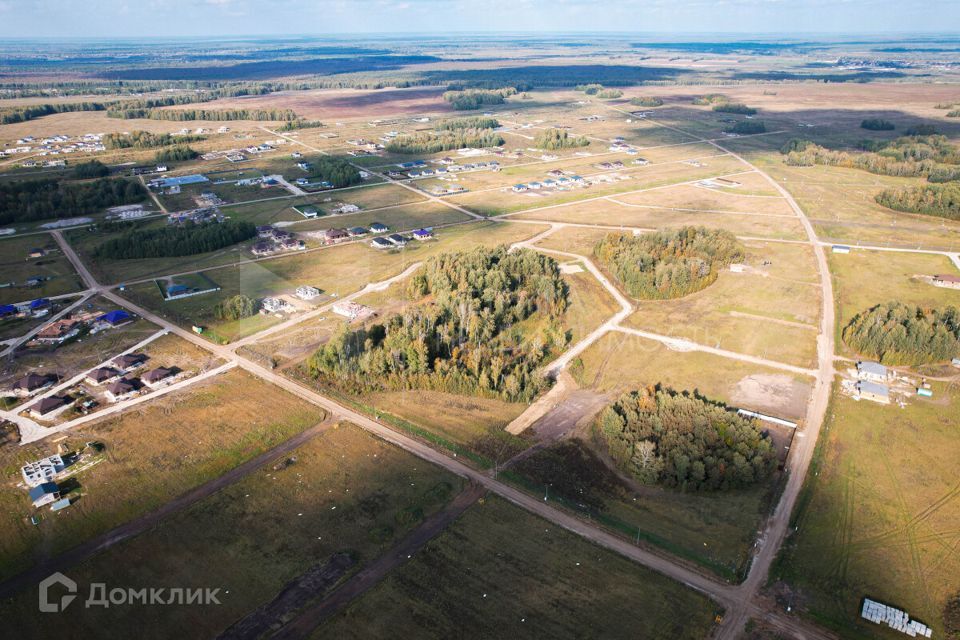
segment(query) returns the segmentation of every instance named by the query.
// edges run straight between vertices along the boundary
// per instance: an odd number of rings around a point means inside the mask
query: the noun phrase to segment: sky
[[[549,32],[740,33],[868,34],[940,32],[960,25],[960,0],[0,0],[0,38],[27,37],[140,37],[264,35],[313,35],[361,33]]]

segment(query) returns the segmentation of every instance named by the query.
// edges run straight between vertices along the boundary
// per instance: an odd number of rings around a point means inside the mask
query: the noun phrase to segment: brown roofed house
[[[960,276],[948,274],[939,274],[933,276],[932,280],[934,285],[947,288],[960,289]]]
[[[117,378],[121,375],[121,372],[111,367],[100,367],[89,372],[84,380],[89,384],[98,385],[108,382]]]
[[[136,368],[144,364],[147,360],[147,356],[143,354],[132,353],[119,356],[113,359],[112,363],[121,369],[128,370]]]
[[[105,393],[105,397],[111,402],[115,403],[130,397],[135,394],[138,389],[137,381],[132,379],[120,379],[107,386]]]
[[[50,375],[42,375],[34,373],[30,373],[25,376],[14,383],[12,387],[14,394],[22,397],[32,395],[36,393],[40,390],[53,384],[56,378]]]
[[[142,381],[150,388],[156,388],[167,382],[176,374],[175,370],[162,367],[157,368],[149,371],[141,376]]]
[[[62,408],[73,404],[74,399],[67,396],[49,396],[38,401],[29,408],[30,416],[36,418],[41,418],[50,414]]]

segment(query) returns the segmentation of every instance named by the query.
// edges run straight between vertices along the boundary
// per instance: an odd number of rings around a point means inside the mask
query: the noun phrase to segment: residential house
[[[28,410],[30,416],[36,419],[47,418],[51,418],[58,413],[74,403],[74,399],[68,396],[54,396],[43,398],[31,406]]]
[[[60,455],[55,454],[45,458],[29,463],[21,467],[21,473],[25,483],[31,487],[35,487],[52,480],[67,467]]]
[[[321,295],[320,289],[307,285],[301,285],[296,290],[296,296],[304,300],[311,300]]]
[[[147,356],[143,354],[131,353],[127,354],[121,355],[112,360],[112,363],[116,366],[126,371],[129,371],[137,368],[143,365],[147,361]]]
[[[942,287],[954,289],[960,289],[960,277],[948,274],[939,274],[933,276],[932,280],[933,284],[939,287]]]
[[[285,301],[280,298],[272,297],[266,297],[262,302],[261,306],[263,311],[270,313],[276,313],[290,310],[290,305]]]
[[[841,245],[832,245],[832,253],[839,254],[849,254],[851,250],[849,246]]]
[[[857,377],[861,380],[865,380],[877,383],[886,383],[893,377],[890,371],[883,365],[879,363],[870,361],[861,361],[857,363]]]
[[[97,322],[114,327],[120,326],[132,321],[132,317],[126,310],[114,310],[100,316],[97,320]]]
[[[358,237],[366,235],[368,233],[368,229],[357,226],[359,227],[354,227],[347,230],[348,234],[352,237]]]
[[[403,236],[399,234],[392,234],[386,237],[388,241],[395,246],[404,247],[407,243],[407,239]]]
[[[332,311],[337,314],[349,318],[351,321],[372,311],[370,308],[352,301],[339,301],[331,307]]]
[[[106,389],[104,394],[109,402],[114,403],[133,397],[139,390],[135,380],[133,379],[120,379],[110,384]]]
[[[346,230],[337,228],[324,230],[323,239],[326,244],[333,244],[344,241],[350,237]]]
[[[274,230],[274,227],[271,225],[260,225],[256,227],[258,236],[262,238],[266,238],[271,237]]]
[[[15,395],[21,397],[28,397],[34,395],[43,389],[53,385],[56,380],[56,376],[48,375],[42,375],[34,373],[30,373],[13,383],[12,389]]]
[[[111,382],[119,378],[123,373],[111,367],[101,367],[90,371],[85,378],[85,382],[89,384],[99,386],[99,385]]]
[[[34,507],[38,508],[60,499],[60,492],[58,486],[53,482],[45,482],[29,490],[29,495]]]
[[[876,383],[865,380],[862,380],[856,383],[856,388],[858,393],[858,397],[876,402],[885,404],[889,403],[889,388],[885,385]]]
[[[171,382],[176,374],[175,370],[162,367],[158,367],[142,375],[141,379],[145,385],[152,389],[156,389]]]
[[[381,237],[375,237],[370,241],[370,246],[375,249],[389,249],[393,247],[393,245],[390,241],[385,238]]]
[[[418,229],[413,232],[413,237],[418,240],[423,241],[427,240],[433,237],[433,235],[431,231],[427,229]]]
[[[371,232],[376,233],[381,233],[389,231],[389,227],[386,225],[378,222],[374,222],[376,223],[371,224],[369,228]]]
[[[9,304],[0,305],[0,318],[5,318],[12,315],[15,315],[19,312],[16,306]]]
[[[319,214],[318,209],[314,206],[304,206],[294,208],[305,218],[311,219],[316,218]]]
[[[512,191],[517,193],[524,192],[528,190],[528,186],[525,184],[520,183],[522,184],[516,184],[512,187]]]

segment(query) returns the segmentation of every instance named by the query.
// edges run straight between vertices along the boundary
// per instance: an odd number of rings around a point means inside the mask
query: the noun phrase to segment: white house
[[[887,367],[879,363],[870,361],[861,361],[857,363],[857,377],[861,380],[865,380],[877,383],[885,383],[889,381],[892,376]]]
[[[22,476],[26,484],[31,487],[35,487],[52,480],[67,467],[60,455],[55,454],[43,459],[26,464],[21,469]]]
[[[300,285],[296,290],[296,296],[304,300],[311,300],[319,296],[321,292],[318,288],[312,286],[306,285]]]

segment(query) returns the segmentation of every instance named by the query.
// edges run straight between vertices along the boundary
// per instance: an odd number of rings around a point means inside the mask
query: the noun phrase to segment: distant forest
[[[855,351],[890,365],[913,365],[948,361],[960,354],[960,310],[952,306],[930,309],[893,301],[885,304],[877,305],[855,316],[843,331],[843,339]]]
[[[568,303],[567,290],[555,260],[528,249],[510,252],[506,246],[435,255],[414,275],[408,289],[413,298],[424,301],[382,323],[355,330],[345,324],[308,360],[308,374],[324,383],[355,394],[377,390],[428,389],[529,402],[548,386],[547,380],[536,371],[552,347],[562,347],[567,339],[558,322]],[[544,320],[526,328],[525,321],[536,313]]]
[[[598,430],[617,466],[644,484],[657,484],[688,491],[737,489],[748,487],[767,478],[776,469],[777,461],[772,440],[765,435],[755,420],[743,418],[728,407],[695,394],[677,392],[656,387],[648,387],[622,395],[613,405],[603,411],[597,420]]]
[[[817,164],[861,169],[875,174],[902,177],[926,177],[929,182],[945,182],[960,179],[960,150],[941,135],[902,136],[894,140],[877,142],[865,141],[861,144],[863,152],[853,153],[828,149],[806,140],[792,140],[781,150],[786,154],[785,163],[794,166],[811,166]]]
[[[139,149],[145,149],[161,147],[175,144],[202,141],[206,137],[197,135],[173,135],[166,133],[155,134],[147,131],[135,131],[130,133],[114,133],[106,134],[102,139],[104,146],[108,149],[124,149],[128,148]]]
[[[721,268],[744,259],[743,247],[731,232],[724,230],[709,230],[703,227],[685,227],[677,230],[665,230],[638,236],[610,233],[595,246],[594,254],[602,265],[617,279],[631,296],[640,299],[664,299],[680,297],[703,289],[715,281]]]
[[[138,182],[130,180],[101,178],[93,181],[70,183],[51,179],[0,183],[0,224],[4,224],[88,215],[109,207],[134,203],[143,201],[148,196],[145,188]]]
[[[222,223],[189,224],[182,226],[169,226],[158,228],[136,229],[102,243],[94,252],[95,257],[115,260],[187,256],[214,251],[253,238],[257,234],[255,225],[249,222],[228,220]]]
[[[456,110],[477,110],[484,106],[502,104],[505,102],[505,98],[516,93],[516,89],[511,87],[493,90],[481,89],[472,89],[448,91],[443,94],[443,98]]]

